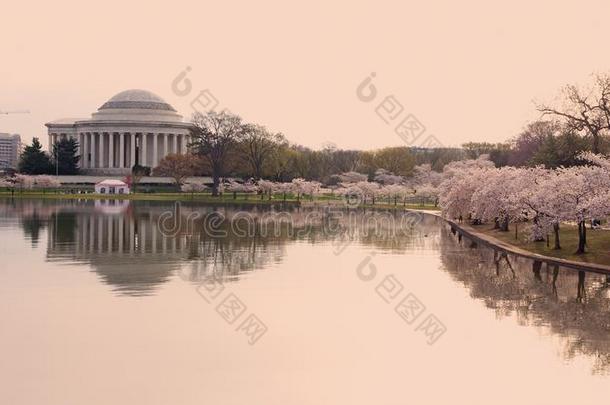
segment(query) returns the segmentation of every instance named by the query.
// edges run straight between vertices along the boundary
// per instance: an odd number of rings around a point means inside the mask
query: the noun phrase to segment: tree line
[[[586,225],[589,221],[593,226],[610,215],[610,159],[598,154],[587,152],[579,156],[580,165],[570,167],[546,168],[542,166],[528,167],[495,167],[485,154],[476,159],[454,162],[445,166],[438,189],[439,198],[443,213],[446,217],[460,221],[467,220],[476,225],[485,222],[493,222],[500,231],[509,231],[509,223],[516,223],[515,227],[522,222],[530,223],[530,239],[536,241],[550,240],[548,235],[554,235],[554,249],[561,249],[559,229],[562,223],[573,223],[577,225],[578,239],[577,254],[585,253],[587,242],[587,230]]]
[[[287,182],[300,178],[332,186],[337,184],[339,175],[349,172],[364,173],[371,182],[379,169],[385,170],[395,175],[407,177],[412,176],[416,166],[426,164],[439,173],[449,163],[487,155],[496,166],[533,167],[541,165],[547,168],[569,167],[583,164],[577,157],[584,152],[603,153],[610,152],[610,76],[597,74],[588,86],[569,85],[562,89],[557,105],[537,104],[536,108],[541,114],[541,120],[530,123],[510,141],[500,143],[472,142],[463,144],[461,148],[424,148],[401,146],[388,147],[373,151],[347,150],[329,146],[316,150],[292,143],[281,133],[271,131],[262,125],[245,122],[237,115],[225,112],[196,113],[192,118],[192,139],[187,156],[171,155],[162,160],[157,168],[134,168],[134,176],[139,177],[150,173],[173,177],[179,185],[188,176],[211,176],[214,180],[214,190],[216,194],[222,178],[263,179],[279,182]],[[76,174],[78,170],[77,140],[65,139],[56,143],[50,156],[43,151],[39,141],[35,138],[30,146],[25,147],[19,163],[19,172],[29,174]]]

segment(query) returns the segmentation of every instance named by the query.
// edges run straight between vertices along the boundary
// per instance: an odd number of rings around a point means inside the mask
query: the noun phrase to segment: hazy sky
[[[305,2],[151,1],[142,2],[105,0],[96,2],[55,0],[51,2],[3,1],[0,17],[0,110],[30,108],[31,115],[0,116],[0,132],[18,132],[28,143],[34,135],[47,142],[45,122],[64,117],[87,117],[113,95],[125,89],[140,88],[156,92],[187,117],[192,113],[190,102],[201,90],[209,89],[223,107],[284,134],[292,141],[316,148],[331,142],[343,148],[372,148],[405,144],[375,112],[376,105],[390,94],[405,107],[400,118],[413,113],[443,145],[458,145],[467,141],[502,141],[516,135],[526,122],[537,117],[531,100],[552,98],[563,84],[588,81],[592,72],[610,70],[607,27],[610,3],[601,1],[573,1],[570,6],[554,1],[515,1],[502,5],[486,1],[393,1],[309,1]],[[172,93],[171,81],[189,65],[193,90],[187,97]],[[375,72],[376,99],[366,104],[356,96],[356,88],[371,72]]]

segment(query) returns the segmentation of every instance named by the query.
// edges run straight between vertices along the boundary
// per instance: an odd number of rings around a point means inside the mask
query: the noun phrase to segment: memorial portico
[[[80,164],[81,172],[87,174],[129,174],[133,165],[156,167],[161,159],[171,153],[183,154],[187,152],[191,124],[183,122],[182,116],[161,98],[147,91],[141,90],[127,90],[116,95],[98,109],[90,119],[65,119],[47,123],[49,140],[49,152],[53,144],[64,138],[76,139],[79,146]]]

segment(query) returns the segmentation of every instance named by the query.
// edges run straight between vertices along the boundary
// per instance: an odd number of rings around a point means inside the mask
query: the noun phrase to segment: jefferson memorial
[[[129,174],[133,165],[156,167],[161,159],[171,153],[185,153],[189,138],[191,124],[183,121],[183,117],[170,105],[157,95],[145,90],[126,90],[114,96],[105,103],[88,119],[63,119],[47,123],[50,153],[53,144],[64,138],[77,139],[79,147],[81,173],[94,175],[98,174],[119,175]]]

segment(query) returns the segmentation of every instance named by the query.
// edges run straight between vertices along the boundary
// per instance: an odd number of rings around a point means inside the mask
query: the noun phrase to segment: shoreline
[[[343,206],[342,200],[330,198],[312,200],[305,198],[298,200],[294,198],[278,198],[269,200],[268,197],[261,199],[259,195],[251,195],[246,200],[243,195],[238,194],[237,198],[233,198],[232,194],[228,194],[218,197],[213,197],[209,194],[169,193],[142,193],[120,194],[103,194],[89,193],[79,194],[47,192],[28,192],[12,194],[3,190],[0,194],[0,198],[55,200],[118,200],[139,201],[196,202],[214,204],[228,204],[241,205],[245,204],[256,205],[275,205],[282,204],[300,206]],[[395,204],[379,203],[374,205],[370,204],[359,206],[359,208],[372,209],[392,209],[410,211],[435,212],[441,209],[437,207],[429,206],[423,207],[419,204]]]
[[[558,258],[556,257],[543,255],[526,250],[479,231],[467,224],[459,224],[455,221],[444,218],[439,213],[433,212],[421,211],[439,217],[448,224],[456,232],[470,239],[477,243],[480,243],[490,248],[533,260],[557,265],[575,270],[594,272],[596,273],[610,275],[610,266],[598,263],[577,261]]]
[[[140,201],[196,202],[208,204],[243,205],[265,205],[322,206],[341,205],[339,200],[328,199],[316,200],[276,199],[268,200],[267,198],[261,199],[257,196],[246,199],[239,195],[236,200],[231,196],[213,197],[209,194],[161,193],[109,194],[72,194],[32,192],[20,193],[0,192],[0,198],[17,199],[64,200],[117,200]],[[419,212],[437,217],[444,221],[456,232],[476,242],[487,246],[493,249],[534,260],[577,270],[581,270],[610,275],[610,266],[599,263],[570,260],[544,255],[527,250],[506,242],[480,231],[467,224],[460,224],[452,220],[443,217],[440,213],[440,209],[436,207],[416,207],[409,205],[378,204],[374,205],[368,204],[360,208],[369,209],[390,209]]]

